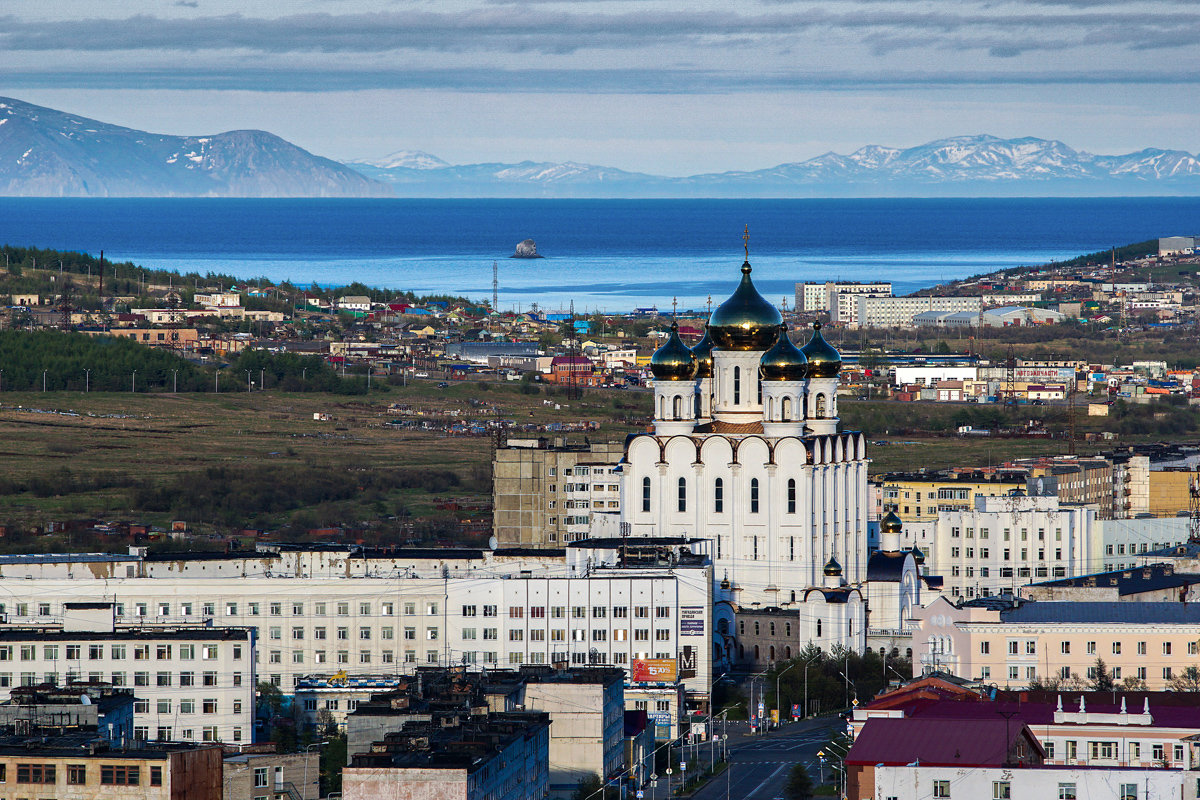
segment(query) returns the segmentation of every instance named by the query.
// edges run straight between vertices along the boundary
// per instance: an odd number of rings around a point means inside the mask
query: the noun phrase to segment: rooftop
[[[1048,623],[1053,624],[1087,623],[1136,624],[1143,625],[1200,624],[1200,605],[1175,602],[1140,602],[1112,601],[1108,602],[1027,602],[1015,608],[1009,608],[1000,612],[1001,621],[1014,624]]]

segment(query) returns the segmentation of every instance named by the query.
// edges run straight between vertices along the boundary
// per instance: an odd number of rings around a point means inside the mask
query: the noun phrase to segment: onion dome
[[[775,343],[761,358],[759,371],[761,379],[772,381],[801,381],[805,379],[808,371],[807,357],[791,340],[787,332],[787,324],[781,324],[778,329],[778,337]]]
[[[742,279],[734,293],[713,312],[708,323],[708,330],[717,347],[724,350],[749,351],[762,351],[770,347],[778,327],[783,321],[779,311],[758,293],[750,279],[751,267],[748,261],[742,265]]]
[[[824,567],[824,575],[827,577],[840,577],[842,574],[842,568],[835,558],[831,557]]]
[[[901,533],[903,525],[901,518],[893,511],[889,511],[881,520],[880,525],[880,533]]]
[[[801,349],[808,360],[808,377],[826,378],[837,377],[843,363],[839,352],[829,344],[821,333],[821,323],[816,321],[813,325],[813,335],[807,344]]]
[[[677,322],[671,324],[671,332],[665,344],[655,351],[650,360],[650,368],[656,380],[684,381],[694,379],[697,367],[697,359],[691,350],[679,339]]]
[[[715,344],[707,328],[706,327],[704,335],[700,341],[695,345],[691,349],[697,360],[697,368],[696,377],[701,379],[706,378],[711,378],[713,370],[713,357],[712,352],[714,348]]]
[[[925,562],[925,557],[921,550],[916,546],[914,545],[911,552],[917,565],[923,565]]]

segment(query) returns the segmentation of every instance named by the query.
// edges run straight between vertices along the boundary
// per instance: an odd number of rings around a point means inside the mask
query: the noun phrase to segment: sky
[[[1032,136],[1062,141],[1076,149],[1113,155],[1155,146],[1197,152],[1200,74],[1200,4],[1193,0],[834,0],[826,3],[795,0],[259,0],[5,0],[0,6],[0,94],[109,122],[162,133],[200,135],[241,128],[266,129],[320,155],[341,160],[375,160],[400,149],[429,152],[449,162],[576,161],[666,175],[762,168],[873,144],[905,147],[955,135]]]

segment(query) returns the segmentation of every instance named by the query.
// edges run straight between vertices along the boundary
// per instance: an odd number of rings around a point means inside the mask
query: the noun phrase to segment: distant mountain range
[[[335,161],[318,157],[272,134],[255,130],[232,131],[203,137],[162,135],[116,126],[11,99],[0,97],[0,196],[129,197],[203,196],[224,197],[366,197],[393,196],[392,190]]]
[[[377,162],[352,162],[348,165],[373,178],[393,184],[399,196],[466,197],[499,196],[544,197],[802,197],[998,195],[1009,196],[1163,195],[1200,193],[1200,159],[1183,151],[1148,149],[1126,155],[1102,156],[1074,150],[1061,142],[1034,138],[1004,139],[986,135],[947,138],[907,149],[870,145],[847,155],[831,153],[762,170],[712,173],[673,178],[572,162],[535,162],[452,165],[426,153],[401,152]]]
[[[761,197],[1200,195],[1200,159],[1186,152],[1150,148],[1126,155],[1106,156],[1077,151],[1058,141],[1031,138],[1003,139],[986,135],[952,137],[909,148],[868,145],[848,155],[830,153],[765,169],[667,177],[575,162],[490,163],[454,165],[422,151],[398,151],[378,161],[340,163],[312,154],[272,134],[253,130],[184,137],[147,133],[0,97],[0,196],[411,197]]]

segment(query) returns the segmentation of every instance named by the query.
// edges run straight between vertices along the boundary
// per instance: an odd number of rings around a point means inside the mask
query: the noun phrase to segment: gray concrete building
[[[620,508],[620,482],[615,466],[624,453],[621,442],[570,442],[561,437],[556,439],[510,439],[507,445],[496,450],[493,463],[494,531],[501,547],[558,548],[587,537],[593,512],[617,512]]]

